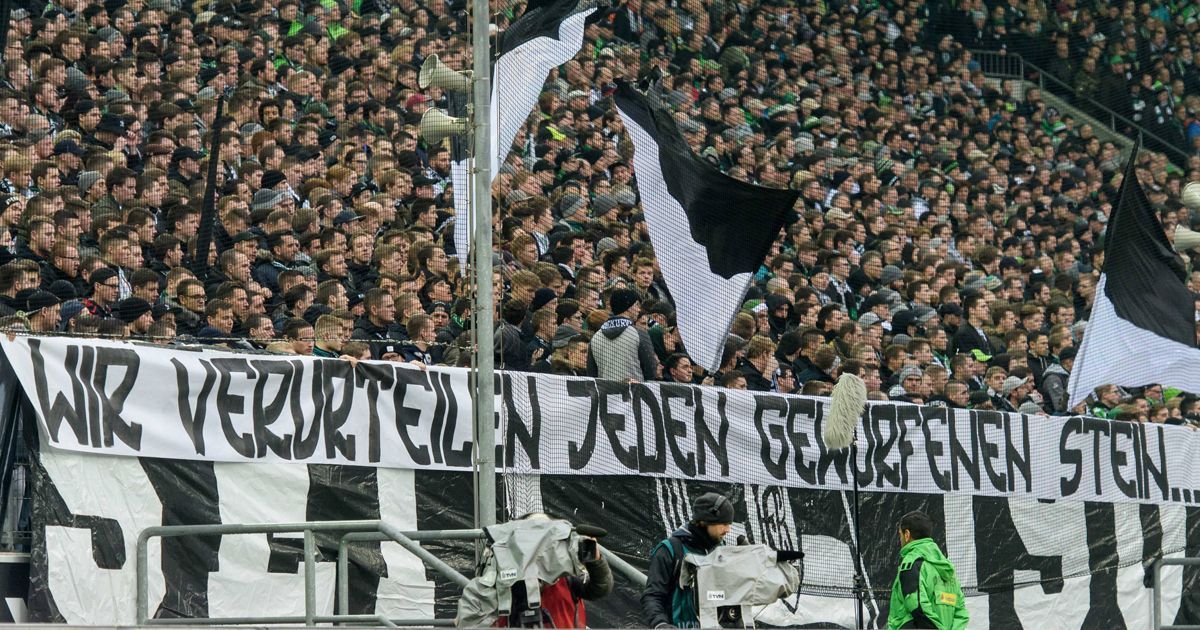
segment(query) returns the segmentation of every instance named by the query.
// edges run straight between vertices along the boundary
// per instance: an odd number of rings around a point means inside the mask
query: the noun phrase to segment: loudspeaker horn
[[[1191,250],[1200,247],[1200,232],[1194,231],[1177,224],[1174,234],[1174,247],[1177,251],[1182,252]]]
[[[418,126],[419,131],[424,139],[431,144],[436,144],[451,136],[462,135],[469,131],[469,119],[452,117],[446,114],[443,110],[432,108],[424,113]]]
[[[1192,181],[1185,185],[1181,193],[1181,200],[1188,209],[1195,210],[1200,209],[1200,181]]]
[[[418,76],[418,84],[421,89],[426,89],[430,87],[436,87],[453,91],[467,92],[471,90],[471,73],[455,71],[441,62],[436,54],[432,54],[424,61]]]

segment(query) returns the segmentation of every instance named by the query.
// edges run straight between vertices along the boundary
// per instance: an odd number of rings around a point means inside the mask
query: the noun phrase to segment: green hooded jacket
[[[893,586],[888,618],[888,630],[904,628],[935,628],[939,630],[960,630],[966,628],[969,618],[962,591],[957,579],[954,567],[931,538],[922,538],[911,541],[900,550],[900,565]]]

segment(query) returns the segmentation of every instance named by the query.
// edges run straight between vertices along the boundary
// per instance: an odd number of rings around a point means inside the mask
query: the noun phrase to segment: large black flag
[[[695,155],[683,137],[670,113],[628,84],[621,83],[616,94],[616,104],[634,145],[634,168],[636,181],[655,254],[675,305],[681,337],[691,358],[707,369],[717,368],[727,333],[754,273],[758,270],[793,209],[798,193],[788,190],[762,187],[733,179]]]
[[[536,104],[550,71],[573,58],[582,47],[586,19],[596,8],[581,9],[579,0],[539,0],[528,4],[524,13],[498,36],[493,67],[490,126],[492,137],[491,178],[495,178],[500,164],[508,155],[515,137]],[[467,182],[468,165],[466,159],[453,162],[452,168],[456,205],[455,242],[456,252],[465,274],[473,223],[468,207]]]
[[[1200,393],[1200,352],[1195,343],[1195,311],[1193,297],[1185,285],[1186,277],[1183,262],[1173,249],[1137,178],[1134,166],[1137,151],[1135,147],[1126,166],[1116,205],[1106,231],[1104,270],[1099,281],[1092,311],[1070,380],[1070,405],[1075,405],[1099,385],[1110,384],[1133,387],[1160,383]]]

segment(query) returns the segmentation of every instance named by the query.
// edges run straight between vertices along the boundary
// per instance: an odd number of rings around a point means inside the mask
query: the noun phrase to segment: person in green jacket
[[[932,538],[934,524],[929,516],[919,511],[913,511],[903,516],[898,526],[901,544],[899,568],[893,586],[888,618],[888,630],[907,628],[929,628],[939,630],[958,630],[966,628],[969,616],[954,567]]]

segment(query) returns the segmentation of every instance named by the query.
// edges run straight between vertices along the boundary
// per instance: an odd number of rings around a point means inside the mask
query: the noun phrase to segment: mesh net
[[[965,595],[973,597],[1034,587],[1053,593],[1077,578],[1109,580],[1128,568],[1142,573],[1156,557],[1183,555],[1196,524],[1188,519],[1188,508],[1009,499],[947,495],[905,495],[861,492],[858,516],[863,538],[862,561],[869,589],[880,602],[886,602],[891,591],[899,545],[894,526],[899,516],[916,508],[928,513],[939,525],[934,537],[954,563]],[[804,594],[817,596],[854,597],[854,515],[853,492],[797,490],[771,486],[725,486],[670,479],[598,478],[586,483],[570,478],[551,479],[536,475],[504,473],[505,496],[510,517],[557,507],[580,521],[614,528],[631,528],[644,543],[643,549],[621,547],[635,564],[644,568],[652,545],[689,522],[692,501],[702,492],[718,490],[738,499],[738,517],[726,541],[731,544],[740,536],[777,549],[804,550]],[[595,504],[606,500],[632,508],[632,520],[609,518]]]

